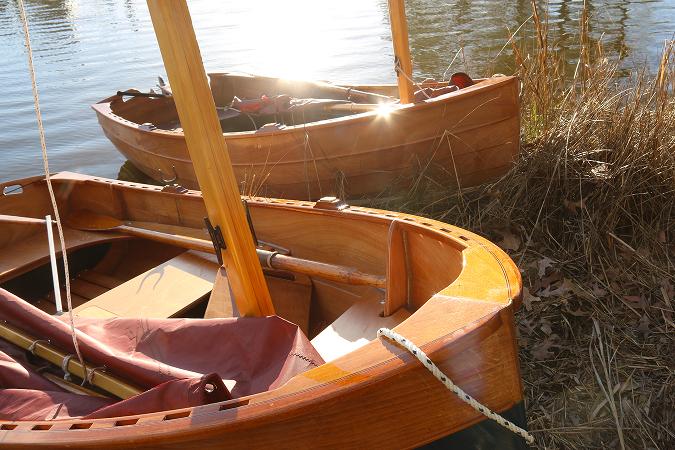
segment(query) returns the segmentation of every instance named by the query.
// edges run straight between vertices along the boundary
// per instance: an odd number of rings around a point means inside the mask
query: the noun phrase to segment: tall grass
[[[520,352],[530,427],[542,448],[675,448],[675,314],[675,241],[675,50],[672,42],[666,43],[657,72],[650,74],[646,68],[634,70],[628,77],[619,76],[619,59],[605,56],[601,43],[592,44],[588,34],[588,14],[584,8],[578,24],[579,61],[573,71],[565,69],[564,56],[549,43],[546,18],[533,1],[534,49],[513,44],[514,61],[521,81],[522,149],[512,171],[491,185],[449,193],[430,204],[422,203],[417,191],[401,208],[439,218],[479,232],[498,242],[506,235],[515,236],[519,245],[511,245],[510,254],[521,268],[526,289],[525,306],[518,314]]]

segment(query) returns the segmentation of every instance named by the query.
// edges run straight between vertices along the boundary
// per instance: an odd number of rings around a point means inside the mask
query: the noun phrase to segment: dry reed
[[[521,267],[525,287],[524,306],[517,315],[521,362],[529,424],[540,448],[675,448],[675,324],[673,314],[675,297],[675,51],[673,42],[666,43],[656,75],[637,70],[627,77],[618,77],[619,63],[604,55],[601,43],[591,44],[588,34],[588,14],[581,13],[579,31],[580,59],[574,71],[564,71],[563,56],[548,42],[546,18],[534,9],[534,49],[513,44],[513,53],[522,85],[522,148],[514,168],[505,177],[489,185],[438,195],[438,185],[422,176],[406,200],[374,202],[375,206],[398,209],[438,218],[478,232],[501,244]],[[433,191],[436,201],[423,203],[420,184]]]

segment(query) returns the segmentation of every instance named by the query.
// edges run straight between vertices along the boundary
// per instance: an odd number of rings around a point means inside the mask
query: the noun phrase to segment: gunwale
[[[284,424],[310,420],[308,429],[293,437],[295,444],[308,447],[306,440],[324,426],[318,418],[323,406],[367,394],[371,388],[387,391],[387,382],[407,374],[406,379],[426,380],[430,375],[403,350],[387,342],[376,339],[360,349],[328,363],[336,370],[311,375],[312,371],[299,375],[279,389],[229,401],[192,408],[143,415],[91,420],[74,419],[54,421],[0,422],[0,441],[22,447],[77,445],[94,447],[98,445],[141,446],[156,448],[178,448],[190,439],[202,439],[199,445],[209,446],[225,435],[234,446],[247,444],[261,445],[272,436],[271,432],[257,438],[255,430],[271,430]],[[502,251],[485,239],[472,233],[441,222],[405,214],[359,207],[336,211],[315,208],[314,202],[261,198],[249,198],[250,209],[278,210],[329,217],[336,221],[344,219],[384,225],[399,219],[411,230],[438,238],[461,252],[464,268],[487,264],[496,279],[502,279],[503,285],[497,289],[484,290],[484,297],[479,299],[467,297],[466,280],[473,275],[463,270],[452,283],[430,298],[396,329],[414,341],[435,360],[448,361],[455,355],[494,337],[497,332],[510,339],[503,349],[511,362],[516,361],[515,369],[511,366],[502,369],[511,375],[508,399],[490,407],[503,412],[522,398],[522,388],[517,364],[512,315],[519,302],[521,285],[520,274],[511,260]],[[161,193],[157,187],[62,172],[54,177],[56,183],[107,186],[112,190],[141,195],[156,195],[192,203],[201,201],[199,191],[190,191],[183,194]],[[433,320],[440,314],[445,314],[459,306],[474,310],[471,320],[458,326]],[[448,433],[444,426],[424,437],[429,441]],[[465,411],[456,399],[444,397],[450,409]],[[461,428],[481,420],[476,414],[468,414]],[[389,437],[379,433],[380,443],[400,438],[401,433],[394,433]],[[440,363],[441,368],[460,375],[463,370]],[[420,330],[431,322],[436,328],[436,333],[426,333]],[[428,387],[435,394],[443,393],[441,384]],[[375,363],[363,367],[363,360],[377,356]],[[349,444],[349,432],[340,436],[344,443]],[[415,446],[423,443],[423,439],[408,443]],[[0,185],[21,184],[19,180]],[[368,442],[369,436],[361,436],[362,442]]]
[[[385,110],[389,114],[423,110],[433,108],[451,101],[460,96],[466,98],[487,93],[500,88],[504,85],[515,81],[517,78],[513,76],[503,76],[480,80],[478,84],[433,98],[424,100],[418,103],[392,105]],[[287,126],[283,129],[266,132],[264,136],[279,136],[293,133],[299,130],[326,128],[341,126],[345,122],[364,122],[383,113],[376,111],[371,111],[312,122],[304,124]],[[92,105],[94,110],[109,117],[114,121],[124,125],[132,124],[137,126],[140,125],[115,114],[110,107],[110,102],[114,99],[120,98],[116,95],[112,95]],[[144,134],[157,134],[180,139],[183,135],[182,131],[167,130],[158,128],[153,130],[137,129]],[[244,131],[242,132],[232,132],[224,133],[228,138],[241,139],[260,136],[254,131]],[[349,87],[348,84],[342,87]]]

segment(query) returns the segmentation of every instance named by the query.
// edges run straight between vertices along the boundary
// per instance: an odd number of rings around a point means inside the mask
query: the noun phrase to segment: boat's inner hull
[[[256,237],[297,258],[348,267],[387,279],[385,289],[339,282],[287,272],[271,272],[267,278],[274,300],[293,307],[278,313],[298,324],[326,363],[300,374],[274,389],[208,405],[123,417],[3,423],[2,438],[16,445],[80,445],[86,429],[87,442],[122,448],[184,447],[188,443],[209,448],[227,442],[234,446],[271,446],[282,431],[292,429],[289,440],[295,446],[357,443],[361,446],[416,446],[474,424],[483,419],[451,396],[409,354],[390,343],[376,338],[378,327],[394,328],[420,346],[455,381],[494,410],[505,411],[522,400],[513,329],[513,303],[520,297],[520,279],[516,268],[500,250],[478,236],[451,226],[418,217],[354,207],[342,209],[334,202],[315,203],[269,199],[248,199]],[[157,228],[191,231],[196,236],[201,235],[205,208],[198,192],[176,193],[160,192],[162,188],[65,173],[54,177],[60,212],[66,226],[68,254],[72,259],[71,281],[83,302],[73,311],[93,320],[141,317],[208,317],[214,285],[209,279],[219,269],[212,256],[136,239],[119,232],[84,232],[68,228],[68,216],[82,209]],[[1,224],[0,229],[0,284],[46,310],[51,301],[48,260],[43,228]],[[45,182],[37,178],[15,182],[23,186],[21,195],[0,195],[0,214],[40,218],[51,212]],[[374,410],[407,411],[401,426],[392,431]],[[112,279],[122,283],[88,299],[85,282],[99,286]],[[345,432],[354,419],[373,432],[363,434]],[[173,308],[187,294],[194,296],[185,303]]]

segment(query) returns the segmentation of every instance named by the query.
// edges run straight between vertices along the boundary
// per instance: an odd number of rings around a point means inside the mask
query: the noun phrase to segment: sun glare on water
[[[217,1],[204,1],[191,4],[195,27],[208,69],[238,71],[300,79],[326,79],[326,75],[344,71],[345,63],[353,63],[358,60],[364,46],[378,46],[383,44],[379,35],[384,26],[377,5],[359,0],[345,0],[338,3],[318,0],[296,0],[289,2],[258,0],[253,2]]]

